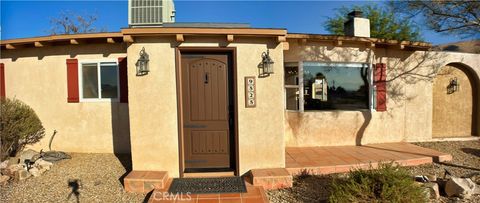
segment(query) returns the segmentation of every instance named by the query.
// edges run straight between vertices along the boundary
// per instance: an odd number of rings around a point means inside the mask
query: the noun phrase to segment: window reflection
[[[91,63],[81,63],[81,82],[82,86],[81,88],[82,98],[87,99],[114,99],[118,98],[118,89],[119,91],[118,82],[118,67],[117,63],[113,62],[96,62]]]
[[[97,68],[97,64],[83,64],[82,69],[82,81],[83,85],[82,89],[83,93],[83,98],[98,98],[98,83]]]
[[[117,64],[102,64],[101,67],[101,74],[100,72],[101,78],[101,86],[102,98],[117,98],[118,90],[118,69],[116,65]]]
[[[345,110],[368,109],[368,99],[369,85],[368,74],[369,72],[367,64],[360,64],[324,63],[310,62],[304,62],[303,70],[304,88],[304,110]]]

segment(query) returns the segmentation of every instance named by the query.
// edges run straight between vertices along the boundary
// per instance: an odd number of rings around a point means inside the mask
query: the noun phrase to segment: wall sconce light
[[[267,76],[274,73],[273,70],[273,66],[274,62],[269,55],[269,50],[266,51],[268,52],[263,52],[262,55],[262,60],[261,64],[259,68],[261,69],[260,72],[261,72],[260,75]]]
[[[149,59],[149,55],[145,52],[145,48],[143,47],[139,54],[140,56],[135,65],[136,65],[136,75],[139,76],[147,75],[149,71],[149,65],[148,67]]]
[[[459,84],[456,77],[452,79],[451,78],[449,85],[447,87],[447,94],[451,94],[457,91],[458,91],[459,85]]]

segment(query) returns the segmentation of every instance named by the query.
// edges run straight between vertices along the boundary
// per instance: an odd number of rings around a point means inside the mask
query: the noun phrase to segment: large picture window
[[[355,110],[370,109],[370,104],[371,72],[369,64],[361,63],[336,63],[314,62],[302,62],[295,66],[285,64],[286,110],[293,110],[307,111],[316,110]]]
[[[86,62],[80,64],[79,74],[80,80],[80,93],[81,99],[86,100],[117,100],[119,97],[119,83],[118,64],[115,62]]]

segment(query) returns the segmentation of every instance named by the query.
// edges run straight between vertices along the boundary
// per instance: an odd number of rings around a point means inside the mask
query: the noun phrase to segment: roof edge
[[[287,33],[287,39],[307,39],[322,41],[349,41],[365,43],[370,43],[384,45],[394,45],[403,46],[416,47],[421,48],[428,49],[432,47],[431,43],[415,41],[407,41],[391,40],[378,38],[360,37],[355,37],[336,35],[309,34],[299,33]]]

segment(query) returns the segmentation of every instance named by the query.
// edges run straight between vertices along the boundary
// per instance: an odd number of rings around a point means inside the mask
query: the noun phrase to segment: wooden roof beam
[[[367,47],[372,49],[375,48],[375,43],[373,42],[368,42],[366,45]]]
[[[6,44],[5,48],[6,46],[6,49],[8,49],[12,50],[16,48],[16,47],[11,44]]]
[[[284,51],[288,51],[289,49],[289,42],[282,42],[283,44],[283,49]]]
[[[278,36],[277,38],[277,42],[286,42],[286,36]]]
[[[184,36],[183,34],[176,34],[176,41],[179,42],[184,42],[185,41]]]
[[[35,47],[39,48],[44,47],[48,45],[48,42],[36,41],[35,40],[34,45]]]
[[[115,38],[110,37],[108,38],[107,39],[107,43],[112,44],[116,43],[114,39]]]
[[[303,39],[298,39],[298,44],[303,45],[307,44],[308,40],[305,38],[301,38]]]
[[[234,42],[234,35],[229,35],[231,34],[227,35],[227,40],[229,43]]]
[[[133,43],[134,42],[134,38],[130,35],[124,35],[123,37],[123,41],[129,43]]]
[[[70,39],[70,44],[75,45],[76,45],[80,44],[78,40],[76,39]]]

